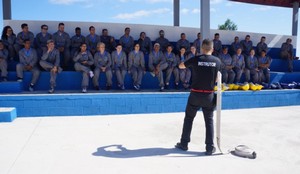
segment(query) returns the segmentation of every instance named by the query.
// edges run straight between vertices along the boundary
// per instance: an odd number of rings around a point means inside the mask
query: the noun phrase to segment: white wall
[[[177,41],[180,37],[180,35],[183,31],[186,35],[188,40],[192,42],[196,39],[196,35],[201,30],[198,28],[176,27],[170,26],[148,25],[134,24],[112,23],[89,22],[53,21],[45,21],[23,20],[4,20],[4,26],[9,25],[11,26],[16,34],[21,31],[21,24],[26,22],[29,26],[29,30],[36,34],[40,31],[40,27],[43,23],[49,26],[49,32],[53,33],[57,31],[58,23],[63,22],[65,25],[65,31],[69,33],[71,37],[74,35],[74,30],[76,27],[80,27],[83,35],[87,35],[89,32],[88,30],[89,26],[95,26],[97,34],[100,34],[103,28],[108,28],[109,34],[113,36],[118,40],[124,33],[125,27],[131,27],[131,34],[136,41],[139,37],[140,32],[144,31],[150,37],[152,41],[156,39],[158,35],[159,30],[163,29],[165,32],[165,37],[172,41]],[[220,33],[220,38],[223,44],[228,45],[232,43],[235,36],[239,36],[241,41],[248,34],[251,36],[254,46],[260,41],[261,36],[266,36],[267,39],[266,42],[270,48],[280,48],[282,43],[286,41],[287,38],[292,38],[294,48],[296,48],[297,38],[296,36],[279,35],[260,33],[241,32],[235,31],[211,30],[211,39],[216,32]]]

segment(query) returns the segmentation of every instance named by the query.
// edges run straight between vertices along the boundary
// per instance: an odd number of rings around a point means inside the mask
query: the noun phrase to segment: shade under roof
[[[300,0],[231,0],[229,1],[239,2],[255,4],[262,5],[274,6],[283,7],[289,7],[289,8],[293,7],[293,3],[295,2],[299,2],[300,4]]]

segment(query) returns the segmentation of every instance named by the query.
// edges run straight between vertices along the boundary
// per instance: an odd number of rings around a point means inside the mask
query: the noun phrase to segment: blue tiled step
[[[17,117],[16,108],[12,107],[0,107],[0,122],[11,122]]]
[[[0,93],[19,93],[23,91],[23,86],[22,82],[12,81],[9,81],[5,82],[0,82]]]

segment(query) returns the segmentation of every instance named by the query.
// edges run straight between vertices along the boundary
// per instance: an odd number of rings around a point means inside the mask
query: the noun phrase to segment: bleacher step
[[[6,82],[0,82],[0,93],[18,93],[22,92],[23,88],[22,82],[13,81],[10,81]]]
[[[0,122],[11,122],[17,117],[16,108],[12,107],[0,107]]]

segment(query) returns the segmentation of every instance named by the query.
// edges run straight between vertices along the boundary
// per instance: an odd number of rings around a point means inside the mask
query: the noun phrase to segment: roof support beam
[[[201,20],[200,24],[201,30],[202,40],[205,39],[209,39],[210,37],[210,1],[208,0],[201,0],[200,6],[201,16]]]
[[[180,24],[180,1],[178,0],[173,0],[173,14],[174,22],[174,26],[179,26]]]
[[[11,20],[11,0],[2,0],[3,15],[3,20]]]
[[[298,17],[299,6],[299,2],[295,2],[297,1],[293,2],[293,14],[292,29],[292,34],[293,36],[297,36],[298,28],[298,21],[299,15]]]

